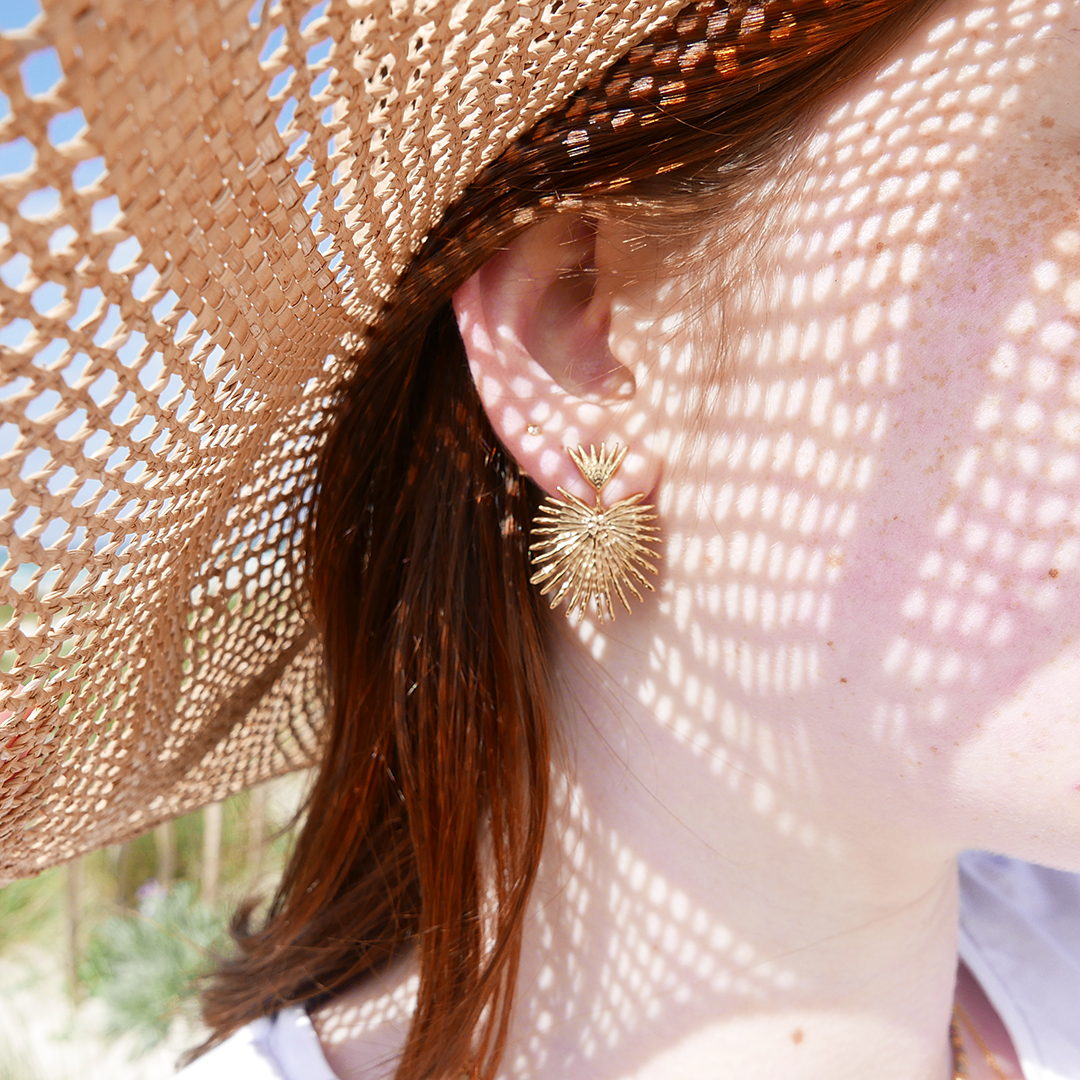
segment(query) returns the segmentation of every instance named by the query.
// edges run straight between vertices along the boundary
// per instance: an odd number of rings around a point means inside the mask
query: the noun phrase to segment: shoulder
[[[180,1071],[176,1080],[338,1080],[327,1063],[309,1017],[301,1008],[288,1008],[270,1017],[257,1020],[238,1030],[228,1039]]]

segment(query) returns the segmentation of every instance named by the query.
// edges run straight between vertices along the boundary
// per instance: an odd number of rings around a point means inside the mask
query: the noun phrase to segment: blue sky
[[[20,28],[24,26],[40,13],[41,7],[38,0],[4,0],[0,5],[0,30],[8,30]]]
[[[55,49],[47,47],[30,53],[19,67],[26,91],[33,96],[47,93],[61,78],[61,70],[58,56]],[[39,0],[0,0],[0,31],[16,30],[30,23],[41,11]],[[33,149],[25,138],[0,144],[0,176],[23,171],[33,162]],[[82,128],[84,121],[78,109],[54,117],[50,123],[49,134],[51,140],[56,144],[66,141]],[[0,92],[0,120],[9,114],[11,104],[7,97]],[[23,212],[32,212],[37,208],[29,207]]]

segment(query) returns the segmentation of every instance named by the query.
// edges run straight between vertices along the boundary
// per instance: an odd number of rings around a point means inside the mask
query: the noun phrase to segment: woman
[[[585,1076],[1080,1076],[1080,1053],[1069,1025],[1076,966],[1067,949],[1076,893],[1072,877],[983,856],[966,864],[963,966],[956,977],[957,853],[977,847],[1077,870],[1077,753],[1071,748],[1077,477],[1072,378],[1080,249],[1074,177],[1078,7],[950,0],[942,4],[774,4],[662,11],[628,52],[490,162],[419,247],[337,384],[307,518],[303,569],[324,655],[327,740],[304,831],[265,926],[240,936],[240,955],[207,991],[207,1018],[224,1042],[189,1067],[193,1079],[251,1068],[267,1052],[284,1076]],[[595,498],[569,448],[629,448],[600,497],[606,506],[642,494],[638,556],[621,597],[596,596],[568,620],[542,603],[550,510],[528,531],[542,497]],[[489,132],[515,81],[503,77],[477,126]],[[421,238],[429,227],[395,203],[388,226]],[[206,650],[218,649],[228,627],[207,617]],[[416,40],[421,50],[454,20],[448,17]]]

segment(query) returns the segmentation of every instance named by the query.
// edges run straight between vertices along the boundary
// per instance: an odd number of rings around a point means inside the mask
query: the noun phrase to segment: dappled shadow
[[[616,426],[630,446],[643,441],[665,461],[656,497],[665,544],[660,594],[614,625],[552,619],[570,635],[562,653],[576,700],[568,703],[549,859],[528,941],[505,1075],[618,1077],[663,1065],[655,1050],[692,1042],[720,1016],[741,1016],[743,1038],[763,1009],[812,1011],[824,988],[804,963],[787,923],[803,870],[847,866],[858,846],[907,852],[917,842],[929,864],[964,846],[986,846],[1060,864],[1071,859],[1080,815],[1074,644],[1080,625],[1080,372],[1075,371],[1080,293],[1080,183],[1075,179],[1078,18],[1073,4],[949,2],[876,73],[836,100],[772,191],[753,253],[736,267],[740,288],[718,291],[731,266],[691,282],[635,282],[609,328],[639,389]],[[774,1076],[811,1042],[796,1025],[767,1064]],[[542,404],[518,418],[539,441],[550,418]],[[806,944],[844,920],[836,910],[803,928]],[[611,782],[612,765],[623,766],[624,791]]]

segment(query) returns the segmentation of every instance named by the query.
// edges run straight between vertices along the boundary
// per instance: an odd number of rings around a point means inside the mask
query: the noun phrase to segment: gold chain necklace
[[[995,1057],[990,1051],[974,1026],[970,1018],[960,1005],[954,1003],[950,1029],[950,1040],[953,1057],[953,1080],[969,1080],[968,1063],[961,1028],[961,1023],[970,1033],[988,1065],[998,1080],[1009,1080],[998,1064]]]

